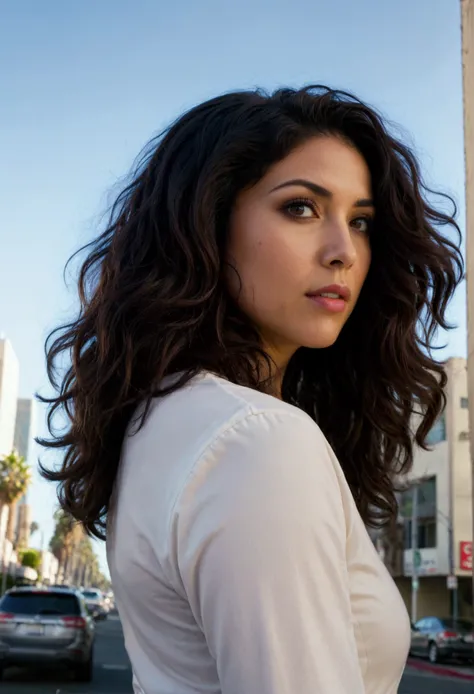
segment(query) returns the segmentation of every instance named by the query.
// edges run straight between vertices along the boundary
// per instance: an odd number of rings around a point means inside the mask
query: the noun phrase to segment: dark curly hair
[[[432,344],[437,328],[449,328],[445,315],[448,303],[464,273],[455,206],[452,214],[433,208],[413,153],[387,131],[380,115],[352,95],[319,85],[296,90],[285,88],[270,94],[257,90],[225,94],[192,108],[152,142],[135,169],[132,182],[117,196],[106,231],[85,248],[88,252],[79,275],[80,312],[74,321],[53,331],[46,342],[48,374],[57,394],[39,399],[49,404],[48,425],[52,438],[38,441],[46,447],[63,449],[65,455],[58,470],[39,465],[45,478],[59,483],[60,505],[85,526],[88,533],[104,539],[107,515],[125,433],[139,405],[181,387],[200,370],[209,370],[233,382],[259,389],[265,388],[256,365],[265,355],[255,328],[230,298],[225,279],[225,250],[229,216],[238,192],[256,183],[269,168],[309,138],[319,134],[336,134],[355,146],[367,163],[371,174],[376,210],[370,270],[356,308],[333,346],[317,350],[300,348],[290,361],[283,380],[282,398],[306,411],[321,428],[338,457],[364,521],[369,525],[390,521],[397,510],[395,479],[411,467],[414,444],[425,447],[426,436],[444,407],[446,377],[443,364],[432,357]],[[165,375],[182,371],[180,380],[166,390],[159,388]],[[59,433],[53,425],[58,412],[65,414],[68,426]],[[65,355],[70,356],[70,367],[62,375],[59,367]],[[441,232],[446,225],[455,228],[454,241]],[[142,426],[147,409],[136,425]]]

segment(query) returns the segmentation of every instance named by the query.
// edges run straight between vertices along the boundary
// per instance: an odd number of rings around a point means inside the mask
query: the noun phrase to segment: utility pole
[[[419,584],[418,573],[418,488],[418,481],[414,481],[412,488],[412,503],[411,526],[412,565],[412,576],[411,599],[411,622],[414,624],[417,620],[417,608]]]
[[[464,129],[465,157],[466,213],[467,305],[468,347],[467,352],[468,390],[469,408],[470,449],[472,476],[472,522],[474,539],[474,0],[461,0],[462,46],[463,94]],[[473,618],[474,622],[474,561],[473,563]]]
[[[453,400],[454,397],[452,384],[448,382],[447,394],[448,398],[445,412],[447,427],[448,457],[447,482],[448,510],[447,516],[437,508],[437,517],[442,519],[446,524],[448,532],[448,560],[449,564],[448,569],[447,586],[449,598],[449,613],[452,618],[457,620],[458,616],[458,579],[456,573],[456,560],[454,540],[454,511],[455,507],[454,492],[454,464],[456,443],[454,434],[455,430],[455,413],[456,409]],[[450,382],[452,374],[450,373],[448,379]]]
[[[452,596],[452,616],[454,620],[458,621],[459,611],[459,604],[457,580],[455,569],[454,542],[453,522],[447,518],[449,543],[449,575],[454,578],[455,582],[454,587],[451,588]]]

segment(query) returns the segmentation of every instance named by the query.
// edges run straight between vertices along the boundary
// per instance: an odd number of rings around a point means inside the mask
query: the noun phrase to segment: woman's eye
[[[296,201],[286,204],[284,210],[292,217],[305,218],[313,217],[315,215],[315,211],[313,205],[308,202],[302,201]]]
[[[373,219],[366,217],[358,217],[351,222],[351,225],[359,231],[364,234],[369,234],[371,230],[373,223]]]

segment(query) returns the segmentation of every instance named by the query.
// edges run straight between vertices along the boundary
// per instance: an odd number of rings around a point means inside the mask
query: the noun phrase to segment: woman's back
[[[203,373],[185,387],[155,403],[141,431],[126,440],[108,531],[108,560],[127,645],[134,668],[137,692],[180,694],[223,691],[227,694],[288,694],[318,691],[334,694],[391,694],[396,692],[406,658],[409,635],[409,621],[400,596],[376,554],[358,514],[340,468],[317,426],[301,411],[272,397]],[[387,624],[390,624],[390,649],[387,642]]]

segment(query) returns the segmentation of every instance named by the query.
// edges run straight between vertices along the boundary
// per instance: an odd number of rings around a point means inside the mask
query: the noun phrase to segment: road
[[[466,681],[450,678],[443,676],[436,676],[430,673],[412,671],[408,669],[403,678],[398,694],[473,694],[474,690],[474,681]]]
[[[93,682],[89,684],[76,683],[65,673],[12,669],[6,671],[4,680],[0,685],[1,694],[132,694],[131,670],[124,646],[120,620],[113,614],[106,622],[98,624],[95,652],[95,669]],[[398,694],[474,694],[474,682],[458,680],[446,677],[440,677],[427,672],[421,672],[407,669]]]
[[[132,678],[130,666],[125,650],[120,622],[115,615],[111,615],[108,620],[97,625],[95,652],[95,669],[93,682],[85,684],[73,681],[67,673],[12,669],[6,671],[4,678],[0,685],[0,691],[4,694],[132,694]]]

